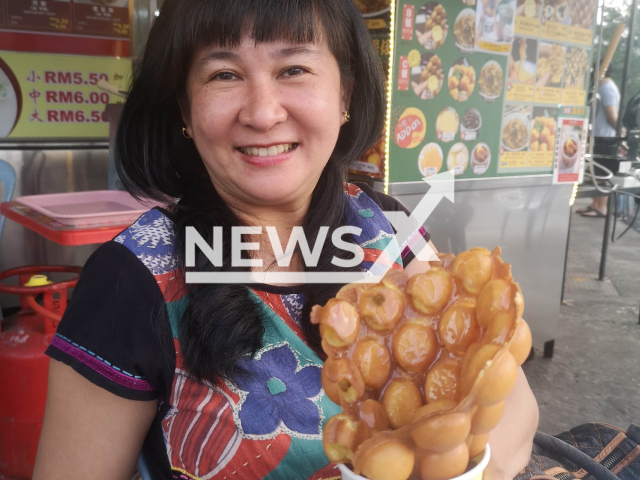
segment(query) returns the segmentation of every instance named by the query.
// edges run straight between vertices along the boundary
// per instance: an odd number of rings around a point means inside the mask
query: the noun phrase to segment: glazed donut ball
[[[441,267],[433,267],[425,273],[416,275],[410,278],[407,283],[407,292],[411,300],[412,306],[418,311],[425,314],[435,314],[440,312],[445,307],[451,296],[453,289],[453,280],[450,273]]]
[[[424,372],[427,368],[434,360],[439,350],[438,340],[433,329],[420,323],[414,323],[408,322],[401,327],[395,334],[392,341],[392,346],[393,356],[403,369],[409,372],[418,373]]]
[[[337,359],[327,359],[323,367],[327,372],[327,380],[337,386],[338,392],[341,400],[339,404],[343,401],[347,403],[353,403],[362,398],[365,391],[365,384],[360,371],[353,361],[348,358],[341,358]]]
[[[476,318],[476,307],[475,302],[471,299],[462,299],[455,302],[446,309],[442,315],[438,325],[438,331],[440,340],[445,348],[453,353],[462,355],[466,352],[470,345],[479,340],[480,334],[480,330]]]
[[[360,370],[366,386],[371,389],[379,389],[383,388],[391,372],[391,357],[386,345],[378,343],[374,338],[364,338],[356,344],[353,354],[353,360]]]
[[[347,346],[353,343],[357,338],[360,320],[359,315],[355,307],[346,301],[340,300],[334,298],[328,301],[324,307],[314,306],[311,313],[311,319],[312,323],[318,324],[322,338],[331,346],[335,348],[339,348]]]
[[[411,431],[411,437],[414,442],[419,448],[435,452],[445,452],[454,448],[465,441],[470,432],[471,424],[471,420],[469,414],[464,412],[453,412],[419,419],[413,427]]]
[[[470,294],[477,295],[487,282],[491,281],[494,271],[494,264],[491,256],[491,252],[483,248],[474,248],[470,250],[460,253],[456,258],[453,265],[453,275],[457,278],[461,280],[465,290]]]
[[[436,400],[421,407],[415,412],[413,420],[414,422],[418,419],[432,414],[438,412],[442,412],[452,410],[457,406],[457,402],[452,400]]]
[[[518,365],[521,366],[529,356],[532,344],[532,335],[528,323],[521,319],[517,322],[515,332],[509,350]]]
[[[474,435],[479,435],[488,434],[499,422],[504,414],[505,406],[505,402],[501,402],[492,406],[486,407],[478,407],[472,418],[470,433]]]
[[[338,414],[328,420],[323,432],[323,446],[330,460],[337,463],[351,462],[358,446],[370,437],[370,431],[368,426],[363,422],[352,418],[344,414]]]
[[[483,328],[489,328],[495,316],[500,313],[506,313],[513,309],[514,287],[504,279],[496,279],[488,282],[482,289],[479,294],[477,302],[477,318],[479,325]]]
[[[412,472],[414,467],[415,457],[413,450],[403,442],[395,439],[391,439],[375,446],[372,450],[368,452],[362,462],[362,474],[371,480],[404,480],[408,479]]]
[[[405,379],[394,379],[388,385],[384,392],[382,399],[382,403],[389,419],[392,428],[397,429],[410,423],[415,413],[422,405],[422,395],[418,387],[412,381]]]
[[[489,439],[489,433],[481,435],[470,435],[466,442],[469,447],[469,454],[470,458],[474,458],[479,455],[484,451]]]
[[[462,442],[456,447],[445,452],[431,453],[425,455],[422,459],[420,466],[420,473],[422,480],[447,480],[460,475],[465,472],[469,461],[469,449],[466,443]]]
[[[394,329],[402,317],[404,310],[404,298],[402,294],[395,290],[384,286],[377,286],[362,292],[359,303],[359,308],[361,316],[368,326],[377,331],[385,331]]]
[[[385,409],[381,403],[372,399],[368,399],[363,402],[360,405],[358,413],[359,417],[370,429],[372,433],[388,430],[390,427],[388,418]]]
[[[461,370],[461,364],[458,360],[450,359],[441,359],[433,366],[427,375],[424,388],[425,395],[426,399],[429,403],[441,400],[458,400],[458,384],[460,380]]]

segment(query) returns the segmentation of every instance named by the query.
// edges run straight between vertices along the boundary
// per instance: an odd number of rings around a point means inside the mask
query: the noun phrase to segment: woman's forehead
[[[325,56],[329,51],[328,47],[324,41],[305,42],[303,43],[284,41],[268,41],[258,42],[248,36],[244,36],[238,45],[222,45],[215,43],[208,46],[199,48],[195,53],[194,58],[195,62],[200,63],[205,63],[215,60],[229,60],[240,59],[248,54],[250,56],[258,53],[262,56],[268,57],[274,60],[285,59],[292,56],[306,56],[310,58],[319,58]]]

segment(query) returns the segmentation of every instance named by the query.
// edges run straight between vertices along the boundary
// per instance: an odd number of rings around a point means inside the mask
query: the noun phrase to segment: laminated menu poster
[[[393,76],[390,119],[389,158],[389,182],[416,181],[446,170],[453,170],[457,179],[552,173],[558,138],[558,117],[563,108],[569,107],[586,118],[586,94],[592,50],[567,33],[570,27],[586,28],[588,22],[591,36],[593,19],[589,15],[575,13],[572,7],[583,8],[586,0],[569,0],[555,4],[548,0],[487,0],[415,1],[400,0],[397,4],[393,51]],[[567,34],[561,40],[542,37],[542,25],[554,21],[542,16],[553,8],[559,23],[566,26]]]
[[[582,183],[584,172],[584,158],[586,150],[586,140],[588,133],[588,119],[584,118],[578,118],[570,113],[575,109],[567,108],[562,111],[569,116],[562,116],[558,118],[558,127],[556,145],[553,168],[553,183]]]
[[[65,55],[55,55],[0,51],[0,138],[27,138],[40,137],[44,138],[67,137],[108,137],[109,125],[105,113],[105,104],[124,102],[124,99],[101,90],[95,85],[100,79],[126,90],[129,81],[131,65],[130,59],[124,58]]]
[[[105,56],[129,56],[129,0],[0,0],[0,44],[3,50],[22,51],[36,53],[54,53]]]

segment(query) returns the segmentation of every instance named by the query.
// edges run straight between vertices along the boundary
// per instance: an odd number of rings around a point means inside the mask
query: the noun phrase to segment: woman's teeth
[[[278,145],[274,145],[267,148],[263,147],[240,147],[239,150],[246,155],[259,156],[261,157],[274,156],[279,154],[288,152],[297,146],[297,144],[282,144]]]

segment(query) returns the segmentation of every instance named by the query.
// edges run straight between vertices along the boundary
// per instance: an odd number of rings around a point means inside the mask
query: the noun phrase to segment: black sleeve
[[[152,274],[134,254],[121,244],[112,241],[101,245],[85,264],[71,300],[58,327],[57,332],[46,352],[51,358],[64,362],[93,383],[121,397],[137,400],[149,400],[157,398],[170,389],[175,361],[175,353],[171,347],[172,339],[163,296]]]
[[[378,191],[376,191],[367,184],[362,182],[353,182],[359,187],[371,198],[378,204],[383,211],[403,211],[409,215],[410,213],[408,209],[399,201],[393,197]],[[415,241],[415,237],[422,236],[427,243],[431,239],[430,235],[422,225],[401,247],[403,264],[406,268],[415,257],[415,256],[410,247]]]

